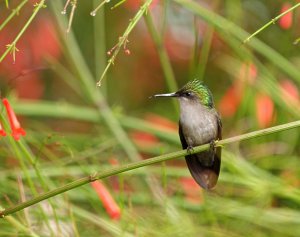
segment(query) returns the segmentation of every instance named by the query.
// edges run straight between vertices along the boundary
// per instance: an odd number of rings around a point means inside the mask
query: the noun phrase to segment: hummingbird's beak
[[[166,97],[178,97],[178,95],[175,91],[174,93],[159,94],[154,95],[148,98]]]

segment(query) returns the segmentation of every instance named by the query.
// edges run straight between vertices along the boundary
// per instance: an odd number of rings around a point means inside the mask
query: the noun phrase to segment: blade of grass
[[[150,12],[149,11],[144,17],[149,33],[150,33],[156,47],[159,57],[161,65],[169,91],[174,92],[178,90],[178,88],[173,70],[167,53],[165,48],[163,44],[163,40],[160,36],[158,32],[155,28],[153,20]],[[178,111],[178,108],[177,101],[173,101],[174,108]]]
[[[249,36],[249,33],[223,17],[203,7],[196,2],[188,0],[175,0],[178,4],[187,9],[196,15],[202,18],[210,24],[214,25],[217,31],[224,33],[224,37],[232,36],[237,39],[240,43],[240,45],[236,45],[236,47],[246,47],[242,43],[243,40]],[[289,60],[285,58],[276,51],[261,41],[256,38],[252,38],[252,40],[246,45],[255,49],[258,53],[262,55],[279,68],[283,72],[288,75],[296,81],[300,82],[300,72]]]

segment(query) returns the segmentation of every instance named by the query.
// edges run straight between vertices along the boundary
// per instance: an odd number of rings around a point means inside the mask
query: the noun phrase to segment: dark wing
[[[216,149],[209,150],[201,152],[196,154],[190,155],[185,156],[186,162],[191,174],[194,179],[202,188],[207,189],[212,189],[216,185],[218,178],[220,170],[221,160],[221,147],[217,147]],[[181,124],[179,121],[179,134],[183,149],[187,149],[188,145],[183,134]],[[221,133],[222,128],[221,121],[217,115],[218,121],[218,128],[217,139],[221,140],[222,135]]]

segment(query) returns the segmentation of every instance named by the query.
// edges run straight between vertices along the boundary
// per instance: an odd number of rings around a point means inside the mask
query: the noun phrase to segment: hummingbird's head
[[[179,90],[177,92],[166,94],[159,94],[152,96],[155,97],[177,97],[181,102],[186,103],[199,103],[199,102],[204,106],[208,108],[213,108],[213,101],[212,94],[208,88],[200,81],[197,79],[193,79],[195,80],[190,81]]]

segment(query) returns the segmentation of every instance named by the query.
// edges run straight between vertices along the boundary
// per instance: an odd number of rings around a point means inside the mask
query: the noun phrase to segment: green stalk
[[[86,177],[79,179],[60,187],[53,190],[40,195],[32,199],[16,205],[4,210],[0,212],[0,217],[3,218],[8,215],[12,214],[47,199],[52,197],[83,185],[96,180],[101,179],[115,175],[121,173],[142,167],[181,157],[190,154],[194,154],[209,149],[210,145],[209,144],[205,144],[200,146],[194,147],[192,151],[183,150],[151,158],[146,160],[142,160],[118,167],[99,173],[92,174]],[[218,141],[216,146],[222,146],[236,142],[244,141],[250,139],[259,137],[295,128],[300,126],[300,120],[292,122],[285,124],[276,126],[269,128],[256,131],[233,137]]]
[[[210,24],[214,26],[217,30],[225,35],[233,36],[241,42],[250,35],[247,32],[233,23],[221,16],[203,7],[199,4],[193,1],[187,0],[173,0],[184,8],[189,10],[196,15],[202,18]],[[282,71],[300,83],[300,73],[298,69],[287,59],[270,47],[258,39],[254,37],[247,45],[251,46],[254,49],[275,65]],[[236,47],[240,47],[242,46],[237,44]]]
[[[18,41],[24,33],[34,19],[41,8],[44,7],[45,0],[41,0],[39,4],[35,7],[33,13],[28,20],[21,30],[12,43],[9,44],[5,52],[1,55],[0,60],[1,63],[5,57],[8,53],[14,50],[16,50],[16,45]]]
[[[197,64],[195,72],[196,77],[198,78],[202,81],[204,81],[205,71],[207,66],[210,50],[213,36],[214,32],[214,28],[212,27],[208,27],[205,34],[202,49],[200,53],[200,61],[197,60]]]
[[[19,14],[19,12],[26,3],[27,2],[29,1],[27,0],[23,0],[16,8],[12,10],[11,14],[6,18],[0,26],[0,31],[5,27],[14,16]]]
[[[104,7],[102,7],[94,17],[93,15],[93,19],[94,39],[94,52],[95,78],[99,78],[104,70],[106,65],[105,66],[106,56],[107,58],[106,49],[106,35],[105,14]],[[104,84],[102,88],[102,91],[105,97],[106,91],[106,84]],[[97,0],[94,0],[93,3],[94,8],[96,8],[98,4],[99,4]]]
[[[287,10],[283,12],[279,15],[274,18],[263,26],[248,37],[242,42],[245,43],[249,42],[251,38],[252,38],[271,25],[276,23],[276,21],[286,14],[300,6],[300,3],[297,4]]]
[[[28,168],[26,164],[25,165],[24,155],[19,148],[19,143],[22,141],[17,142],[11,137],[9,137],[9,141],[12,148],[12,150],[16,155],[20,163],[22,170],[23,171],[27,182],[33,195],[38,195],[37,189],[34,184],[29,174]],[[45,220],[46,225],[50,232],[53,234],[53,231],[49,223],[49,221],[45,212],[42,207],[39,207],[40,210],[43,217],[43,220]],[[8,129],[8,122],[5,120],[3,120],[6,129]],[[41,177],[38,171],[35,169],[35,172],[38,177],[41,178]],[[26,160],[32,165],[30,157],[29,160]],[[35,168],[36,168],[37,167],[32,166]]]
[[[163,41],[158,32],[155,28],[152,17],[150,12],[144,16],[149,33],[150,33],[155,45],[156,46],[161,65],[165,78],[165,79],[167,83],[168,89],[170,92],[174,92],[178,90],[178,88],[173,70],[167,53],[165,48],[163,44]],[[176,110],[178,111],[177,101],[173,100],[173,104]]]
[[[127,40],[129,35],[141,18],[146,12],[152,1],[153,0],[146,0],[142,6],[141,5],[140,9],[134,17],[135,18],[131,19],[129,24],[122,36],[120,37],[116,47],[112,56],[108,61],[108,63],[103,72],[100,78],[97,83],[97,86],[101,86],[101,83],[111,65],[113,65],[117,55],[124,44],[126,44]]]
[[[31,228],[24,225],[16,219],[12,217],[7,217],[7,221],[10,223],[11,223],[12,226],[21,232],[23,232],[27,234],[29,235],[27,236],[37,237],[41,236],[37,234],[32,230],[31,229]],[[21,233],[18,234],[21,235]]]

